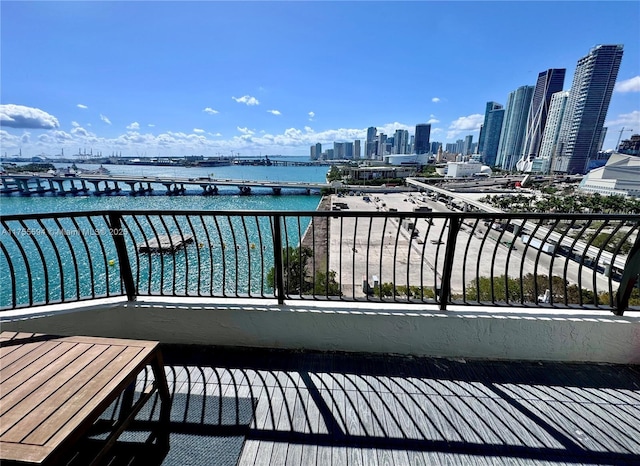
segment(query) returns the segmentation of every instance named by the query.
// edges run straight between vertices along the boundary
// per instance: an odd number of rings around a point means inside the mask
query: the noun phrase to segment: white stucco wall
[[[640,363],[640,315],[617,317],[608,312],[594,312],[555,310],[510,309],[455,307],[443,312],[432,306],[414,306],[349,303],[293,302],[283,306],[264,300],[216,300],[173,298],[145,298],[132,303],[119,300],[109,300],[97,305],[78,304],[50,309],[39,308],[33,316],[1,322],[2,331],[8,330],[69,335],[75,334],[156,340],[166,343],[390,353],[442,357],[529,360],[580,361],[619,363]]]

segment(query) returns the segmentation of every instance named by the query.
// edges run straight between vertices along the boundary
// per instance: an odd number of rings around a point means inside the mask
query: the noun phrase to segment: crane
[[[622,128],[620,131],[619,137],[617,143],[615,147],[615,151],[618,151],[619,145],[621,140],[622,134],[625,131],[633,131],[633,129],[630,129],[623,127]]]

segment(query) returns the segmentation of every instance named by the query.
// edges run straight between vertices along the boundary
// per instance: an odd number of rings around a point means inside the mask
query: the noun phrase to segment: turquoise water
[[[270,217],[255,217],[250,211],[315,211],[320,200],[318,195],[292,194],[272,195],[270,190],[248,196],[238,196],[234,187],[216,196],[203,196],[196,193],[182,196],[166,196],[159,190],[154,195],[132,196],[126,194],[106,196],[59,196],[50,194],[27,197],[13,195],[0,197],[0,210],[3,215],[32,213],[91,212],[106,210],[143,210],[147,215],[123,218],[128,261],[140,294],[195,295],[213,296],[228,295],[273,296],[273,291],[266,282],[266,276],[274,262],[272,227]],[[5,253],[0,255],[0,307],[12,307],[14,299],[18,308],[27,305],[31,296],[33,303],[86,299],[95,296],[118,295],[124,292],[120,279],[120,265],[108,220],[102,216],[89,215],[75,220],[70,219],[16,222],[10,224],[14,237],[3,227],[0,232]],[[325,168],[312,167],[245,167],[232,166],[219,168],[225,173],[217,176],[238,180],[249,173],[252,180],[278,179],[284,181],[324,181]],[[194,237],[194,242],[172,254],[142,254],[136,250],[145,238],[175,234]],[[296,247],[310,220],[310,216],[299,219],[288,218],[283,226],[284,242]],[[224,211],[229,215],[220,216],[186,217],[179,214],[185,210]],[[176,176],[207,176],[208,169],[178,169]],[[160,176],[167,167],[144,167],[145,176]],[[142,167],[108,167],[114,175]],[[156,211],[166,211],[161,217]]]

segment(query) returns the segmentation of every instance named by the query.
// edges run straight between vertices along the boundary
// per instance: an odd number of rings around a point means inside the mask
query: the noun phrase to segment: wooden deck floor
[[[170,388],[175,394],[204,395],[230,401],[230,406],[236,406],[236,420],[241,403],[249,400],[254,408],[238,464],[244,466],[275,464],[307,465],[504,464],[630,464],[640,461],[640,371],[638,367],[588,364],[496,362],[386,356],[241,350],[222,350],[167,347],[163,351]]]

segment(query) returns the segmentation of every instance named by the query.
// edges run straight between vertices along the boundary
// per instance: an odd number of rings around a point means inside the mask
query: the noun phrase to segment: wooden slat
[[[61,357],[60,364],[56,363],[52,364],[52,376],[37,385],[32,385],[27,379],[22,390],[17,390],[6,399],[7,403],[11,402],[14,406],[2,415],[3,424],[0,428],[0,440],[16,442],[20,442],[38,425],[45,421],[60,405],[66,401],[82,388],[76,376],[79,373],[83,373],[85,378],[93,377],[93,371],[82,372],[88,364],[94,361],[101,365],[99,357],[104,354],[104,347],[97,346],[88,348],[79,345],[74,347],[65,355]],[[63,392],[60,388],[73,383],[75,389],[71,392]],[[41,444],[44,442],[27,442],[30,443]],[[74,360],[74,364],[68,365]]]
[[[8,379],[3,379],[0,385],[2,388],[2,394],[0,408],[0,415],[4,416],[4,414],[12,409],[16,405],[24,401],[23,399],[46,383],[52,383],[51,379],[66,366],[70,364],[78,357],[79,353],[73,349],[75,345],[69,344],[59,344],[56,346],[52,346],[49,352],[33,360],[33,364],[25,367]],[[4,431],[2,426],[0,432]]]
[[[44,354],[50,350],[51,346],[46,344],[52,342],[37,342],[23,345],[13,346],[5,349],[11,349],[11,351],[6,354],[1,354],[2,362],[0,366],[0,375],[3,380],[13,375],[31,362]]]
[[[72,434],[80,426],[80,421],[101,415],[100,408],[105,409],[112,399],[111,394],[120,392],[125,388],[129,380],[134,380],[136,375],[144,366],[149,358],[150,352],[138,352],[134,357],[131,353],[139,348],[127,348],[102,372],[98,376],[94,376],[82,389],[83,401],[77,404],[76,399],[60,408],[56,413],[60,415],[59,419],[50,419],[46,427],[35,432],[24,441],[35,443],[43,440],[56,444]],[[72,419],[74,422],[64,423],[65,419]],[[52,432],[56,432],[49,439],[45,439]]]

